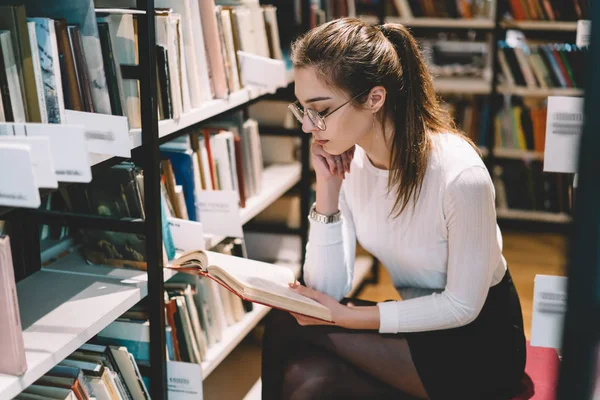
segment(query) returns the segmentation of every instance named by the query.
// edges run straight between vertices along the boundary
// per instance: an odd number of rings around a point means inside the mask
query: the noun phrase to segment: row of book
[[[93,7],[136,7],[135,1],[123,0],[78,0],[72,4],[57,5],[37,0],[23,0],[19,6],[1,6],[0,11],[0,88],[0,121],[21,122],[66,123],[65,110],[72,110],[126,116],[132,129],[141,126],[139,83],[131,73],[122,71],[122,66],[135,66],[139,63],[137,21],[135,11]],[[158,0],[156,9],[157,73],[159,90],[159,119],[176,118],[214,98],[225,98],[242,87],[237,56],[239,50],[270,58],[282,59],[275,6],[259,6],[258,1],[239,6],[216,6],[214,0],[199,1],[185,0]]]
[[[230,291],[210,279],[188,274],[179,274],[164,284],[167,356],[169,360],[200,364],[208,359],[207,354],[210,348],[221,341],[227,328],[241,321],[245,315],[253,310],[253,304],[242,300]],[[116,346],[126,346],[140,365],[149,365],[150,360],[149,327],[149,318],[145,302],[141,301],[101,331],[96,339],[99,343]],[[243,256],[243,241],[239,239],[227,239],[212,250],[229,255]]]
[[[237,111],[203,125],[191,132],[161,146],[161,153],[163,160],[164,183],[169,214],[175,217],[202,222],[196,209],[201,190],[232,190],[238,193],[240,207],[245,208],[247,199],[260,193],[262,187],[263,159],[261,143],[257,120],[244,118],[242,111]]]
[[[23,390],[15,399],[24,400],[58,399],[71,400],[116,399],[146,400],[150,398],[146,384],[139,370],[134,357],[125,346],[108,346],[91,343],[86,343],[60,362],[32,384]]]
[[[570,1],[556,0],[509,0],[508,4],[512,17],[516,20],[560,21],[574,21],[580,19],[587,19],[590,11],[590,3],[586,0],[574,0]]]
[[[524,105],[513,105],[504,108],[497,113],[494,123],[495,147],[512,149],[529,150],[543,153],[545,149],[546,123],[547,109],[546,105],[535,105],[529,106]]]
[[[444,99],[442,105],[448,112],[458,128],[470,138],[479,146],[487,146],[488,128],[488,122],[490,110],[489,100],[485,97],[479,96],[474,96],[470,98],[452,98]]]
[[[437,78],[454,78],[458,77],[467,78],[473,78],[485,80],[490,80],[491,76],[491,72],[489,60],[489,44],[480,39],[476,40],[469,40],[465,38],[437,38],[424,38],[419,40],[424,58],[430,72]]]
[[[543,161],[535,160],[524,160],[504,159],[498,161],[491,171],[496,192],[496,201],[498,209],[507,209],[537,211],[557,213],[570,213],[569,194],[572,180],[564,174],[547,173],[543,171]]]
[[[432,18],[459,18],[463,19],[486,18],[490,18],[492,10],[491,8],[492,4],[490,1],[445,0],[441,1],[427,0],[394,0],[389,2],[388,11],[387,15],[397,15],[403,18],[419,18],[423,17]],[[393,7],[389,4],[393,2]]]
[[[500,41],[498,57],[504,82],[511,86],[523,86],[529,88],[582,88],[584,84],[583,80],[584,74],[584,59],[588,51],[587,47],[582,48],[568,43],[561,44],[553,43],[530,45],[509,46],[505,41]]]

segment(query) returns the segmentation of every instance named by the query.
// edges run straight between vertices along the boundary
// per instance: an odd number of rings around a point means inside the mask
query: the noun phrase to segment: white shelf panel
[[[478,146],[481,153],[482,157],[487,157],[489,154],[489,149],[485,146],[480,146],[482,145]]]
[[[410,27],[424,27],[447,28],[479,29],[490,29],[494,28],[494,20],[482,18],[476,19],[440,18],[413,18],[391,17],[385,17],[385,23],[398,23]]]
[[[517,159],[540,160],[544,160],[544,152],[537,152],[528,150],[505,148],[494,148],[494,156],[498,158],[511,159]]]
[[[538,97],[559,96],[584,96],[584,90],[577,88],[533,88],[514,86],[513,87],[502,85],[498,87],[498,92],[504,94],[520,96]]]
[[[216,368],[260,321],[270,310],[270,308],[259,304],[253,304],[253,310],[245,315],[243,319],[237,323],[231,326],[223,333],[222,340],[208,349],[205,361],[201,363],[202,369],[202,376],[205,380]]]
[[[21,281],[17,285],[20,312],[22,324],[28,369],[24,375],[18,377],[0,374],[0,399],[11,399],[65,358],[136,303],[143,297],[140,289],[134,285],[121,284],[113,280],[106,280],[95,277],[74,274],[70,275],[45,271],[40,271]]]
[[[240,210],[242,223],[245,224],[261,212],[299,182],[301,175],[301,164],[298,162],[288,164],[278,164],[269,166],[264,169],[262,177],[261,192],[256,195],[249,198],[246,202],[246,207]]]
[[[491,83],[482,79],[456,78],[434,78],[434,85],[436,92],[441,93],[471,94],[487,94],[491,93]]]
[[[497,209],[496,213],[498,218],[513,219],[536,221],[559,223],[568,223],[572,221],[571,216],[565,213],[555,213],[540,211],[523,210],[503,209]]]
[[[507,28],[523,30],[534,30],[557,31],[571,31],[575,32],[577,29],[577,22],[573,21],[523,21],[509,20],[500,21],[503,28]]]

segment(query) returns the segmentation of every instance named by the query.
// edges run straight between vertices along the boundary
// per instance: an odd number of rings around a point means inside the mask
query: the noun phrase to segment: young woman
[[[316,173],[316,202],[310,211],[310,231],[304,268],[305,286],[295,284],[290,288],[329,307],[335,323],[329,324],[302,316],[273,310],[268,317],[263,346],[263,399],[312,399],[353,398],[508,399],[519,393],[525,362],[525,341],[520,303],[502,253],[502,238],[496,222],[493,183],[474,145],[456,130],[436,99],[432,82],[413,36],[401,25],[370,26],[356,19],[338,19],[312,30],[293,45],[297,102],[290,107],[302,124],[303,131],[313,136],[312,155]],[[351,304],[341,301],[352,286],[356,240],[386,266],[403,301]]]

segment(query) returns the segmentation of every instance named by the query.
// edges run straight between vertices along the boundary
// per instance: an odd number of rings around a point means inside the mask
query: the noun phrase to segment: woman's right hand
[[[328,181],[335,177],[343,179],[345,177],[345,173],[350,172],[350,165],[354,156],[355,146],[339,155],[332,155],[326,152],[320,144],[313,143],[311,148],[312,160],[318,180]]]

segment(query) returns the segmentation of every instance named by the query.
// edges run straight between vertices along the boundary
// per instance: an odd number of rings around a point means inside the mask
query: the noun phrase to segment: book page
[[[210,265],[209,272],[214,275],[214,269],[220,269],[246,287],[255,290],[310,305],[322,307],[318,302],[296,293],[289,288],[289,283],[295,282],[295,277],[292,271],[286,267],[242,258],[229,256],[214,252],[206,251]]]

